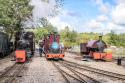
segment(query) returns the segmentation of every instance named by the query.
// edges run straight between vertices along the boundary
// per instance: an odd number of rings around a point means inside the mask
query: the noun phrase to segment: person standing
[[[39,42],[39,51],[40,57],[42,57],[43,49],[44,45],[43,42]]]

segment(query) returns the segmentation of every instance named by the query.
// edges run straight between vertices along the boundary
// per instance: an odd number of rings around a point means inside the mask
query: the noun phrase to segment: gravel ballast
[[[34,57],[32,61],[33,62],[29,62],[26,67],[27,67],[27,70],[25,70],[22,78],[18,79],[18,81],[16,82],[21,83],[66,83],[64,79],[60,73],[58,71],[52,64],[49,60],[48,62],[44,57]]]

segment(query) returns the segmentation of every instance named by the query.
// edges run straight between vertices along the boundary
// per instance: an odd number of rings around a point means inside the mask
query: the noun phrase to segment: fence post
[[[117,65],[121,65],[122,61],[122,60],[119,56],[117,60]]]

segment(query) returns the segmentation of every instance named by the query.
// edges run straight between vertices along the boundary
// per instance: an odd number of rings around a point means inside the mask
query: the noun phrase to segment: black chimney
[[[99,40],[102,40],[102,36],[99,36]]]

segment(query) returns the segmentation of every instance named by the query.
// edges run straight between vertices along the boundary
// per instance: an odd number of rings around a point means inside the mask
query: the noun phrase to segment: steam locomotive
[[[16,62],[25,62],[27,58],[29,58],[33,56],[34,54],[35,46],[34,33],[32,32],[23,32],[19,31],[21,32],[17,32],[15,36],[15,50]]]
[[[90,57],[96,60],[105,60],[110,61],[112,59],[112,55],[113,54],[104,52],[104,49],[108,48],[107,47],[106,43],[102,40],[102,36],[100,34],[99,39],[100,40],[91,40],[86,43],[81,43],[80,46],[80,50],[81,54],[87,55],[83,57]]]
[[[63,48],[61,47],[60,40],[60,35],[59,35],[55,33],[53,34],[45,35],[44,38],[43,42],[44,40],[44,48],[45,54],[47,59],[63,59],[64,55],[65,56],[63,52]]]

